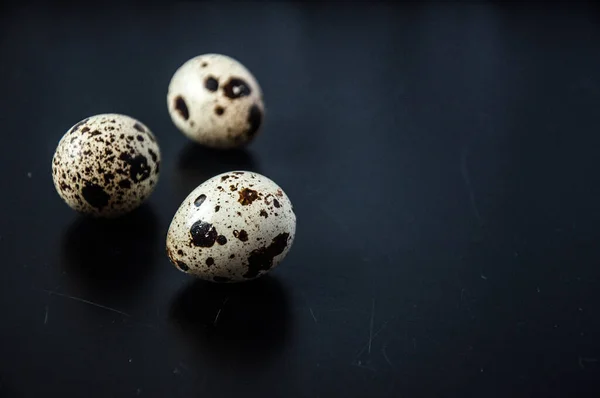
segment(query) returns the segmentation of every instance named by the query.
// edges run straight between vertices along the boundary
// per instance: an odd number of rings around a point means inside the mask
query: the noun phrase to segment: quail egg
[[[254,279],[268,272],[279,264],[287,254],[294,240],[296,227],[296,219],[291,202],[281,188],[271,180],[257,173],[245,171],[232,171],[211,178],[192,191],[177,211],[169,227],[166,244],[168,255],[171,261],[179,270],[205,280],[217,282],[238,282]]]
[[[153,191],[158,180],[161,156],[158,144],[152,132],[142,123],[128,116],[117,114],[101,114],[84,119],[73,126],[61,139],[55,152],[52,163],[52,174],[55,187],[62,199],[72,208],[77,211],[99,217],[115,217],[129,212],[140,205]]]
[[[224,149],[245,146],[259,133],[264,114],[263,95],[257,80],[241,63],[230,57],[218,54],[204,54],[188,60],[176,71],[169,85],[167,99],[169,113],[174,124],[190,139],[205,146]]]

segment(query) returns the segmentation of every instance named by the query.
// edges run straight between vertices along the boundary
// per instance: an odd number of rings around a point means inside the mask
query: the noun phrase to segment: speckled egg
[[[99,217],[114,217],[127,213],[139,206],[153,191],[158,180],[161,156],[158,144],[152,132],[142,123],[128,116],[116,114],[102,114],[87,118],[74,125],[61,139],[55,152],[52,163],[52,172],[54,184],[58,193],[70,207],[77,211]]]
[[[231,148],[243,146],[251,141],[259,132],[264,117],[264,108],[262,91],[255,77],[238,61],[225,55],[213,54],[199,55],[187,61],[176,71],[170,83],[167,98],[169,113],[175,125],[189,138],[205,146],[216,148]]]
[[[246,171],[233,171],[213,177],[196,188],[183,202],[173,218],[167,234],[167,253],[172,263],[180,270],[206,280],[217,282],[238,282],[254,279],[268,272],[279,264],[289,251],[294,239],[296,227],[296,219],[291,202],[281,188],[271,180],[259,174]]]

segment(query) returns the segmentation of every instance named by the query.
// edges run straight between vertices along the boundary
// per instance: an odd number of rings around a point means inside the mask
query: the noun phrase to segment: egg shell
[[[77,123],[63,136],[58,145],[52,161],[52,174],[55,187],[60,196],[70,207],[79,212],[99,217],[116,217],[129,212],[139,206],[153,191],[159,178],[161,155],[155,136],[143,123],[128,116],[117,114],[100,114],[85,119]]]
[[[294,241],[296,228],[296,217],[290,200],[279,186],[266,177],[253,172],[243,171],[231,171],[211,178],[192,191],[183,202],[175,214],[168,231],[166,244],[168,255],[171,261],[179,270],[205,280],[217,282],[237,282],[255,279],[276,267],[288,253]]]
[[[217,54],[205,54],[193,58],[184,63],[175,73],[170,82],[167,97],[168,110],[174,124],[190,139],[205,146],[224,149],[244,146],[254,139],[261,129],[265,111],[262,91],[255,77],[238,61],[228,56]]]

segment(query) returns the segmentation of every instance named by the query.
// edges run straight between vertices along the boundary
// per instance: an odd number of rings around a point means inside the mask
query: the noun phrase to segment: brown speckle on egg
[[[245,242],[248,240],[248,233],[244,230],[243,229],[239,231],[238,230],[234,230],[233,235],[240,240],[240,241]]]
[[[218,90],[219,86],[218,80],[216,79],[212,76],[208,76],[205,80],[205,84],[204,85],[206,89],[212,92],[214,92]]]
[[[190,230],[190,234],[192,239],[192,243],[196,246],[203,247],[212,247],[217,239],[218,234],[216,230],[212,224],[202,221],[197,221],[191,226]]]
[[[189,118],[189,110],[185,101],[182,96],[177,96],[175,99],[174,107],[175,109],[178,113],[184,120],[188,120]]]
[[[246,81],[241,78],[235,77],[231,77],[223,86],[223,92],[226,97],[231,99],[235,99],[248,96],[250,95],[252,91],[249,85]]]
[[[248,205],[258,198],[258,192],[249,188],[244,188],[239,192],[239,196],[238,201],[243,205]]]

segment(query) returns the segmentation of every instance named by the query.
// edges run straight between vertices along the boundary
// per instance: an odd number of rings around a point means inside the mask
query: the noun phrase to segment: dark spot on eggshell
[[[235,99],[246,96],[250,95],[252,91],[247,82],[240,78],[232,77],[228,81],[223,87],[223,91],[225,96],[231,99]]]
[[[90,128],[86,126],[87,127],[84,127],[81,129],[81,133],[85,133],[89,131],[90,129]]]
[[[219,283],[225,283],[231,281],[231,278],[219,276],[215,276],[214,278],[213,276],[213,281]]]
[[[207,62],[202,62],[201,67],[203,67],[203,68],[209,65],[208,64]]]
[[[183,256],[184,254],[184,252],[180,249],[177,251],[178,255]]]
[[[220,210],[220,206],[219,205],[215,206],[215,207],[214,211],[217,212]]]
[[[230,185],[230,189],[232,192],[237,190],[235,189],[237,189],[235,185]]]
[[[103,175],[105,184],[107,184],[107,185],[115,178],[114,174],[110,173],[106,173]]]
[[[186,272],[190,269],[188,265],[183,262],[177,259],[176,264],[182,271]]]
[[[224,108],[220,106],[216,106],[215,109],[215,114],[219,115],[219,116],[224,114],[225,110]]]
[[[242,276],[245,278],[254,278],[258,276],[261,271],[268,271],[273,265],[273,258],[283,253],[288,243],[289,233],[282,233],[273,238],[270,245],[253,250],[248,257],[248,271]]]
[[[211,266],[214,265],[214,259],[212,257],[208,257],[205,262],[207,266]]]
[[[227,242],[227,240],[225,236],[221,235],[219,235],[216,240],[216,242],[220,245],[225,245]]]
[[[231,259],[235,258],[235,254],[232,254],[228,257]]]
[[[230,176],[229,175],[225,175],[221,177],[221,181],[223,182],[227,180]]]
[[[108,204],[110,197],[100,186],[90,182],[86,182],[82,190],[82,196],[91,206],[100,210]]]
[[[143,136],[141,135],[137,135],[136,138],[139,142],[143,142],[144,140]]]
[[[243,188],[239,193],[239,197],[238,201],[243,205],[248,205],[258,198],[258,192],[249,188]]]
[[[217,91],[219,87],[219,83],[217,79],[216,79],[212,76],[210,76],[205,79],[205,88],[210,91],[213,92]]]
[[[157,162],[158,158],[157,154],[151,149],[148,149],[148,153],[149,153],[151,157],[154,162]]]
[[[212,247],[217,239],[218,233],[212,224],[199,220],[192,225],[190,229],[190,234],[192,239],[191,243],[195,246],[200,247]]]
[[[146,131],[142,125],[140,123],[136,122],[133,127],[135,127],[133,128],[140,132],[146,132]]]
[[[143,181],[147,179],[150,175],[151,169],[148,164],[147,158],[142,155],[138,155],[134,157],[126,153],[122,153],[118,159],[125,161],[130,167],[129,173],[131,180],[135,183]]]
[[[206,199],[206,195],[202,194],[195,199],[194,204],[196,207],[200,207],[205,200]]]
[[[189,118],[189,111],[187,105],[185,101],[182,96],[177,96],[175,99],[175,105],[174,103],[175,108],[184,120],[188,120]]]
[[[248,235],[246,231],[244,230],[239,230],[241,231],[234,230],[233,235],[241,241],[244,242],[248,241]]]
[[[254,137],[260,128],[262,121],[262,112],[258,106],[255,104],[250,107],[248,115],[247,122],[249,123],[249,127],[245,134],[246,136],[250,138]]]
[[[69,133],[70,134],[76,132],[79,128],[80,127],[84,124],[90,119],[88,118],[86,118],[78,123],[72,127]]]
[[[280,208],[280,204],[278,200],[277,199],[273,199],[273,203],[276,208]]]
[[[268,216],[268,214],[264,209],[260,211],[260,216],[264,217],[265,218],[269,217]]]

